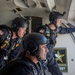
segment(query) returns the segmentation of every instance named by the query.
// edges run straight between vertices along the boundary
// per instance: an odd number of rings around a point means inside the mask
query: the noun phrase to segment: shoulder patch
[[[1,29],[0,31],[0,35],[1,37],[4,33]]]

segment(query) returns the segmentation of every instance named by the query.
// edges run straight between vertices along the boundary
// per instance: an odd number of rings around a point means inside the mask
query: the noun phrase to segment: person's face
[[[21,39],[24,35],[25,33],[26,35],[26,30],[27,28],[20,27],[17,33],[18,33],[18,35]]]
[[[47,47],[47,44],[42,44],[44,45],[39,45],[39,56],[41,60],[46,60],[46,56],[48,51],[49,51]]]
[[[39,33],[43,34],[44,33],[44,29],[40,29],[42,30],[39,30]]]
[[[62,22],[62,19],[57,19],[56,24],[57,27],[60,27]]]

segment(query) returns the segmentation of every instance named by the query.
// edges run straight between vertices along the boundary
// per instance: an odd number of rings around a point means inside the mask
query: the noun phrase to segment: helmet
[[[31,34],[27,34],[24,39],[23,45],[25,50],[31,54],[29,55],[36,56],[37,56],[39,51],[39,45],[42,44],[47,44],[48,42],[47,38],[43,35],[39,33],[29,33]]]
[[[0,47],[2,45],[5,40],[9,43],[11,39],[12,35],[12,31],[10,27],[6,25],[0,25]]]
[[[46,28],[44,25],[40,25],[42,26],[38,26],[36,30],[35,31],[35,32],[39,32],[40,30],[44,30],[45,32]]]
[[[45,35],[45,36],[48,40],[50,38],[50,34],[51,34],[49,26],[46,24],[45,25],[39,26],[36,30],[37,33],[40,33]],[[43,32],[41,33],[40,30],[43,30]]]
[[[64,16],[65,12],[64,11],[62,15],[61,13],[54,11],[52,11],[49,15],[49,19],[50,23],[55,24],[56,24],[56,20],[59,18],[62,18]]]
[[[12,21],[12,26],[11,26],[13,30],[13,31],[17,32],[20,27],[24,27],[27,28],[28,26],[27,22],[25,21],[26,20],[21,17],[18,17],[16,18]]]

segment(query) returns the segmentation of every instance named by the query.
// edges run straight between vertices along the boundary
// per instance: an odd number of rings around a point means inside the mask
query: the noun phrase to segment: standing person
[[[19,17],[15,18],[12,22],[11,29],[12,27],[13,34],[11,42],[11,46],[9,48],[9,57],[8,61],[9,61],[15,58],[19,58],[18,57],[22,51],[23,50],[22,43],[22,39],[23,37],[26,33],[26,31],[28,27],[27,21],[24,21],[26,20],[21,17]]]
[[[12,31],[10,27],[4,24],[2,25],[0,25],[0,69],[2,69],[4,67],[6,63],[5,62],[7,59],[6,53],[8,52],[8,47],[10,46],[10,42],[12,37]]]
[[[37,33],[31,33],[29,34],[28,34],[25,36],[23,45],[24,47],[24,53],[22,57],[16,60],[10,62],[0,71],[0,75],[44,75],[44,71],[40,62],[42,60],[46,60],[46,55],[48,51],[47,45],[48,41],[46,37],[44,35]]]
[[[56,43],[57,33],[61,34],[72,33],[70,32],[75,32],[75,28],[67,28],[61,27],[62,21],[62,17],[65,15],[58,12],[54,11],[49,14],[49,18],[50,24],[41,26],[37,28],[36,32],[38,32],[45,35],[48,39],[49,39],[50,43],[48,46],[49,51],[47,55],[47,61],[48,61],[47,65],[48,69],[52,74],[53,75],[62,75],[62,74],[55,59],[54,58],[54,47]]]

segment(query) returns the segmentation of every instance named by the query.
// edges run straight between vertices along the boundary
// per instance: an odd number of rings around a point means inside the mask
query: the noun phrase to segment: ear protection
[[[37,55],[38,51],[38,47],[36,43],[32,40],[28,42],[26,48],[27,46],[27,52],[28,52],[33,56]]]
[[[14,31],[18,31],[19,27],[17,23],[15,23],[11,26]]]

